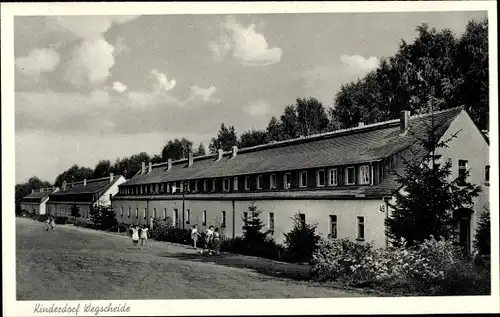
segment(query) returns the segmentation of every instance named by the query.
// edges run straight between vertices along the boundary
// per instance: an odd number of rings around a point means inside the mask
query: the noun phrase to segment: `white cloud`
[[[364,58],[363,56],[357,55],[343,55],[339,57],[342,63],[355,71],[368,72],[372,70],[377,68],[379,65],[379,60],[378,58],[373,56],[368,58]]]
[[[53,49],[44,48],[42,49],[33,49],[27,56],[21,57],[15,59],[15,63],[18,68],[23,74],[31,76],[39,76],[43,72],[50,72],[55,70],[60,61],[60,56],[58,52]]]
[[[126,91],[127,90],[127,86],[124,84],[118,81],[114,81],[116,82],[113,82],[112,89],[115,91],[122,93]]]
[[[176,86],[176,80],[174,79],[169,80],[166,75],[162,73],[155,69],[154,69],[150,71],[151,75],[155,78],[156,81],[155,85],[155,89],[158,91],[168,91],[172,89]]]
[[[236,22],[234,18],[228,17],[224,26],[225,33],[215,42],[210,42],[209,47],[213,54],[216,61],[222,61],[231,50],[234,58],[240,61],[243,65],[250,66],[261,66],[274,64],[280,61],[282,54],[282,49],[277,47],[270,48],[263,34],[256,32],[254,23],[246,27]]]
[[[256,101],[250,102],[249,104],[244,107],[243,106],[243,110],[247,115],[254,116],[262,116],[267,115],[270,109],[269,103],[265,100],[258,100]]]
[[[114,64],[115,60],[113,56],[113,46],[111,45],[102,38],[98,38],[85,41],[73,49],[72,57],[68,64],[65,75],[65,78],[75,86],[78,87],[83,87],[89,84],[101,83],[109,77],[111,68]]]
[[[195,85],[190,87],[190,91],[191,89],[191,95],[193,98],[198,97],[200,97],[203,101],[207,101],[211,100],[212,95],[214,94],[216,90],[216,86],[211,86],[205,89]]]

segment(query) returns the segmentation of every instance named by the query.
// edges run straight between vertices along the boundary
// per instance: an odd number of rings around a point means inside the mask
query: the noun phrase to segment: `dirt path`
[[[16,222],[17,272],[17,299],[22,300],[133,299],[193,299],[266,298],[347,297],[368,296],[362,293],[336,289],[323,285],[300,280],[307,268],[269,260],[236,255],[223,255],[219,257],[204,256],[187,247],[154,241],[150,241],[150,250],[141,250],[133,245],[129,238],[125,236],[69,226],[58,226],[55,232],[46,232],[42,223],[27,219],[17,218]]]

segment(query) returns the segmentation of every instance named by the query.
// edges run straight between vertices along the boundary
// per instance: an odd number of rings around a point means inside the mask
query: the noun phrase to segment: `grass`
[[[346,297],[371,296],[368,292],[335,288],[331,286],[307,281],[308,267],[241,255],[225,254],[218,256],[205,256],[188,247],[160,242],[150,240],[150,250],[143,250],[133,245],[128,237],[120,235],[70,226],[56,226],[56,232],[47,232],[43,223],[35,222],[29,219],[16,218],[16,266],[17,300],[27,300],[138,299],[186,299],[283,298]]]

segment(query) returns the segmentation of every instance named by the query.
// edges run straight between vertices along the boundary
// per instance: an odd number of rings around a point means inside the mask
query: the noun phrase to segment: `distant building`
[[[275,239],[281,243],[284,239],[284,234],[292,228],[292,216],[298,213],[306,223],[318,224],[317,230],[324,238],[329,234],[339,238],[345,237],[360,241],[371,241],[376,246],[387,245],[384,221],[390,214],[388,204],[392,199],[392,193],[400,187],[393,171],[404,172],[403,158],[418,149],[416,137],[426,137],[432,121],[441,127],[437,130],[438,137],[446,139],[458,131],[457,136],[443,152],[443,159],[452,158],[454,178],[466,169],[470,170],[469,180],[483,188],[483,192],[474,202],[473,208],[460,213],[460,239],[463,244],[470,247],[478,216],[489,205],[489,145],[487,140],[471,119],[467,112],[460,107],[430,114],[410,116],[409,111],[404,111],[399,119],[306,137],[242,149],[235,147],[229,152],[220,151],[216,154],[167,162],[146,167],[144,163],[140,172],[122,185],[113,202],[118,221],[129,223],[150,223],[151,218],[163,219],[170,218],[176,226],[189,228],[192,224],[220,226],[226,238],[242,235],[243,217],[248,214],[248,205],[255,201],[267,229],[272,231]]]
[[[31,214],[44,215],[46,214],[46,204],[49,200],[49,196],[60,189],[56,187],[44,187],[46,188],[41,188],[34,190],[28,195],[24,197],[20,200],[21,210],[25,211]]]
[[[63,182],[62,186],[60,190],[50,195],[49,201],[47,203],[47,210],[50,215],[59,216],[71,216],[70,210],[73,205],[78,206],[80,215],[84,218],[89,218],[91,207],[104,206],[110,206],[112,198],[118,191],[118,186],[127,180],[122,176],[115,176],[111,173],[110,176],[97,179],[86,180],[70,183]]]

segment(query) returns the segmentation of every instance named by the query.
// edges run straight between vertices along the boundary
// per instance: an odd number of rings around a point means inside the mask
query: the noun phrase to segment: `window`
[[[207,221],[207,211],[205,210],[203,210],[202,215],[202,225],[206,225]]]
[[[369,166],[367,165],[363,165],[365,166],[360,166],[360,184],[364,184],[363,185],[371,183],[370,182],[370,177]]]
[[[155,194],[158,194],[159,192],[159,186],[158,182],[155,186]]]
[[[131,208],[129,205],[128,212],[128,218],[130,218],[131,214]]]
[[[257,178],[257,189],[262,189],[262,175],[258,175]]]
[[[459,167],[458,168],[459,185],[465,185],[466,179],[466,174],[468,166],[468,161],[466,160],[459,160],[458,163]]]
[[[160,193],[164,193],[164,183],[161,183],[160,186]]]
[[[190,209],[186,209],[186,224],[190,224]]]
[[[157,213],[156,208],[153,208],[153,218],[157,218]]]
[[[145,209],[144,207],[143,214],[143,218],[146,219],[147,211],[146,207]]]
[[[355,171],[354,167],[349,167],[347,168],[346,177],[346,183],[347,185],[351,185],[355,184]]]
[[[226,211],[222,211],[221,214],[222,221],[221,226],[223,228],[227,227],[226,226]]]
[[[248,212],[243,212],[243,221],[245,225],[248,219]]]
[[[330,215],[330,234],[332,238],[337,238],[337,215]]]
[[[305,171],[301,171],[300,174],[300,187],[307,187],[307,172]]]
[[[300,213],[299,215],[301,223],[303,224],[301,225],[305,225],[306,221],[306,219],[305,214]]]
[[[223,181],[223,191],[227,191],[225,192],[229,191],[229,180],[228,178],[224,178]]]
[[[208,181],[206,180],[204,180],[203,185],[203,191],[206,192],[208,191]]]
[[[358,216],[357,219],[358,224],[357,237],[358,240],[364,240],[365,236],[364,229],[364,217],[360,216]]]
[[[336,168],[334,169],[330,169],[328,175],[328,182],[329,186],[337,186],[338,184],[338,173]]]
[[[169,193],[170,193],[170,183],[166,183],[166,192]]]
[[[197,192],[198,192],[199,188],[199,182],[197,179],[194,184],[194,191]]]
[[[245,190],[249,190],[250,188],[250,176],[246,176],[245,179]]]
[[[135,218],[138,219],[138,216],[139,212],[137,207],[135,210]]]
[[[186,185],[187,192],[191,192],[191,183],[192,182],[188,181],[187,180]]]
[[[121,208],[120,216],[123,217],[124,213],[124,210],[122,205]]]
[[[216,179],[213,179],[212,182],[212,192],[215,192],[216,190]]]
[[[180,220],[178,216],[178,209],[174,209],[173,212],[173,223],[175,227],[179,227],[179,222]]]
[[[291,175],[290,173],[286,173],[284,174],[284,178],[283,182],[284,186],[282,186],[286,189],[290,189],[291,187]]]
[[[233,190],[236,191],[238,190],[238,177],[234,177],[233,182]]]
[[[275,228],[274,223],[274,214],[275,213],[271,212],[269,214],[269,222],[268,226],[270,231],[272,232],[270,233],[273,233]]]
[[[163,219],[166,220],[167,218],[167,210],[168,209],[164,208],[163,213]]]
[[[488,183],[489,183],[489,179],[490,165],[486,165],[485,168],[485,182]]]
[[[325,171],[323,170],[318,170],[317,173],[317,186],[320,187],[324,187],[325,185]]]
[[[276,189],[277,187],[277,179],[276,174],[271,174],[270,177],[270,189]]]

